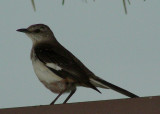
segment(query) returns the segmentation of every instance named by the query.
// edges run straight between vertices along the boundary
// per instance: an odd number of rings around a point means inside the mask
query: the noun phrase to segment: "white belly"
[[[39,80],[42,82],[49,83],[47,84],[53,83],[58,81],[62,81],[62,78],[58,76],[47,68],[48,67],[45,67],[43,63],[38,60],[34,60],[36,61],[32,61],[33,67],[36,74]]]

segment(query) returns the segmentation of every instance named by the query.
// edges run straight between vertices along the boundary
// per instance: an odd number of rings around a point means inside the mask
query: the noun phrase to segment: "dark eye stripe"
[[[38,29],[34,30],[34,33],[39,33],[40,31],[41,30]]]

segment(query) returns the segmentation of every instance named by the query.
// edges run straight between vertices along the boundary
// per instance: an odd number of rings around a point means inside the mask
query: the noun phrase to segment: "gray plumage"
[[[66,103],[76,90],[77,85],[78,86],[82,86],[91,88],[95,90],[100,93],[100,91],[96,88],[98,87],[107,89],[111,89],[116,91],[129,97],[133,98],[138,96],[128,91],[110,83],[98,77],[92,72],[79,60],[70,52],[61,45],[56,39],[53,33],[48,26],[47,26],[43,24],[35,24],[37,25],[32,25],[26,29],[18,29],[17,31],[26,33],[26,35],[30,37],[33,43],[31,54],[31,58],[34,70],[37,76],[42,83],[49,89],[53,92],[59,94],[56,98],[51,104],[54,104],[57,99],[65,92],[70,92],[70,94],[64,102],[65,103]]]

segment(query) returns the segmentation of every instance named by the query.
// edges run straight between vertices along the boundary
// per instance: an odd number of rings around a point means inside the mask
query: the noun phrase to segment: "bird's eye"
[[[37,29],[33,31],[36,33],[39,33],[40,31],[41,30]]]
[[[42,26],[42,27],[39,28],[42,30],[46,29]]]

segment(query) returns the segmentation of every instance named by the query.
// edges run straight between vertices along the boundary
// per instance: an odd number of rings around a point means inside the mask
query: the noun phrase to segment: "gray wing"
[[[96,91],[100,92],[90,81],[89,79],[92,74],[92,72],[87,69],[78,59],[63,47],[61,45],[57,46],[47,44],[45,45],[38,45],[34,47],[34,51],[38,59],[46,65],[51,71],[55,73],[59,76],[65,79],[65,78],[69,78],[82,85],[84,85],[91,88],[96,90]]]

